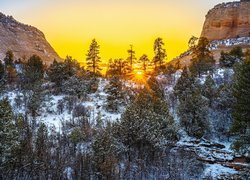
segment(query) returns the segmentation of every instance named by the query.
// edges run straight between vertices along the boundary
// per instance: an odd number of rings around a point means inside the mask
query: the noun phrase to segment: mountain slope
[[[47,41],[44,35],[41,31],[34,27],[27,25],[21,23],[15,20],[13,17],[4,15],[5,14],[0,13],[0,45],[1,43],[0,50],[0,59],[4,58],[6,51],[11,50],[13,51],[15,58],[16,59],[21,58],[22,60],[25,56],[26,60],[30,56],[34,54],[39,55],[43,60],[46,64],[48,64],[52,63],[54,59],[60,60],[61,59],[52,47]]]

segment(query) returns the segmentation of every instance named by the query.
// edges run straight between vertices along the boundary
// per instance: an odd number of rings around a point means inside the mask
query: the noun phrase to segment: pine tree
[[[41,58],[39,56],[35,55],[31,56],[28,60],[28,61],[25,65],[25,75],[26,79],[28,82],[29,83],[33,83],[42,79],[43,78],[44,68],[43,62]]]
[[[213,101],[216,97],[217,90],[216,85],[212,77],[210,76],[211,75],[207,76],[206,80],[202,87],[202,95],[208,99],[209,101],[209,106],[211,107]]]
[[[154,51],[155,55],[153,59],[154,59],[155,68],[159,67],[161,68],[162,64],[163,66],[164,60],[167,56],[166,51],[163,47],[164,45],[163,39],[161,38],[157,38],[154,43]]]
[[[207,112],[208,104],[207,100],[201,95],[200,88],[196,83],[194,78],[193,75],[189,75],[187,68],[185,68],[181,76],[178,80],[176,85],[174,88],[174,92],[177,97],[178,97],[179,103],[178,107],[177,108],[177,113],[180,119],[180,123],[183,128],[184,126],[184,128],[188,134],[188,135],[193,136],[197,138],[200,138],[204,135],[208,128]]]
[[[233,96],[235,97],[236,101],[233,107],[233,125],[231,131],[235,133],[240,134],[241,138],[235,142],[235,149],[245,151],[248,147],[249,149],[250,127],[250,77],[250,51],[249,49],[246,53],[244,61],[242,65],[239,65],[238,69],[236,70],[233,87]]]
[[[193,49],[192,52],[192,56],[191,63],[192,61],[191,70],[194,74],[198,74],[199,76],[200,77],[203,72],[210,71],[213,69],[213,65],[215,64],[215,61],[209,49],[209,41],[207,38],[203,37],[200,37],[198,43]]]
[[[186,99],[188,94],[192,93],[194,89],[195,80],[193,76],[191,75],[190,74],[186,66],[183,70],[183,71],[180,78],[178,80],[174,88],[174,94],[180,99]]]
[[[35,144],[35,152],[37,161],[41,163],[45,163],[48,155],[48,130],[46,125],[42,123],[39,127],[37,131],[36,139]]]
[[[221,56],[219,61],[221,66],[224,67],[233,67],[233,65],[237,62],[242,62],[243,58],[243,53],[242,48],[237,46],[238,47],[234,47],[229,53],[225,53],[224,51],[221,52]]]
[[[48,74],[50,81],[55,82],[57,87],[60,89],[63,83],[63,81],[65,81],[72,77],[77,75],[77,73],[82,71],[81,67],[80,69],[80,65],[74,58],[73,60],[71,56],[66,56],[66,60],[65,58],[64,62],[57,62],[55,59],[53,62],[50,66],[47,72],[48,72]]]
[[[157,148],[161,148],[162,142],[171,142],[177,140],[176,127],[173,119],[169,112],[167,103],[156,95],[153,90],[149,90],[148,88],[143,88],[134,102],[130,105],[122,115],[120,124],[119,129],[117,133],[122,142],[130,149],[129,152],[133,148],[138,148],[142,153],[144,147],[149,149],[151,152]],[[129,158],[130,159],[132,155],[130,153]]]
[[[130,69],[130,65],[129,67],[128,62],[120,58],[121,59],[114,59],[112,62],[112,58],[109,62],[108,70],[107,71],[107,75],[111,77],[115,76],[119,76],[121,77],[125,76],[129,73]]]
[[[208,120],[207,111],[208,105],[207,100],[204,99],[198,89],[190,94],[189,93],[185,99],[180,99],[180,103],[178,107],[178,114],[180,118],[180,123],[182,127],[184,127],[188,135],[198,138],[201,138],[205,133],[208,129]]]
[[[147,66],[149,62],[149,59],[147,55],[145,54],[143,54],[139,59],[142,64],[142,67],[141,67],[145,73],[146,69],[147,71]]]
[[[250,96],[250,70],[250,59],[248,56],[244,61],[242,65],[240,65],[236,71],[233,88],[233,96],[235,97],[236,101],[236,102],[233,109],[233,116],[234,120],[233,131],[241,133],[245,133],[250,124],[250,104],[249,100]]]
[[[78,60],[74,59],[70,56],[66,56],[66,58],[63,63],[64,63],[65,72],[64,73],[67,78],[74,76],[80,69],[80,64],[76,61]]]
[[[131,71],[133,68],[134,61],[136,61],[135,52],[133,49],[133,45],[130,45],[130,49],[127,51],[129,56],[128,57],[127,59],[129,63]]]
[[[8,52],[7,50],[4,60],[5,65],[6,79],[8,83],[10,83],[14,82],[14,81],[16,77],[17,76],[16,71],[14,64],[14,56],[12,51],[10,49]]]
[[[0,174],[5,173],[4,170],[10,170],[12,163],[13,159],[13,154],[19,145],[18,139],[18,135],[13,116],[12,108],[8,100],[9,99],[4,98],[6,99],[0,100],[0,137],[1,141],[0,146]]]
[[[117,150],[115,144],[116,143],[114,138],[112,134],[112,127],[108,127],[103,131],[99,132],[95,138],[95,139],[92,146],[94,155],[93,154],[94,165],[95,171],[98,172],[98,179],[113,179],[115,174],[115,169],[117,165],[118,161],[117,157],[116,156],[116,152]]]
[[[111,78],[109,84],[106,89],[107,94],[108,92],[107,101],[107,110],[111,112],[117,112],[119,111],[119,107],[123,102],[122,87],[122,83],[119,77],[115,76]]]
[[[24,118],[23,115],[18,115],[16,119],[16,125],[18,133],[18,142],[20,143],[15,153],[15,162],[16,166],[15,168],[19,170],[19,167],[21,172],[26,172],[30,170],[29,167],[33,160],[33,145],[32,132],[28,122],[27,119]]]
[[[5,55],[4,61],[5,65],[5,67],[9,66],[13,66],[14,64],[14,55],[12,51],[10,50],[8,50]]]
[[[86,60],[87,62],[87,70],[89,70],[91,72],[96,75],[96,74],[100,74],[101,69],[100,66],[101,61],[99,55],[99,49],[100,47],[95,39],[93,39],[88,51]]]
[[[62,62],[57,62],[55,59],[52,64],[50,66],[48,70],[48,74],[49,78],[50,81],[55,83],[57,87],[61,87],[63,80],[66,80],[68,77],[66,71],[65,64]]]
[[[230,51],[230,55],[231,55],[239,59],[239,60],[243,60],[242,59],[244,55],[242,48],[243,47],[237,46],[235,47]]]
[[[220,55],[220,60],[219,58],[220,66],[225,67],[232,67],[235,63],[235,58],[232,56],[228,54],[230,53],[225,53],[223,50]]]
[[[162,100],[166,99],[165,98],[165,96],[163,88],[160,84],[156,78],[157,77],[152,76],[148,79],[147,83],[149,92],[151,92],[152,95]]]
[[[195,46],[196,48],[197,42],[199,38],[198,38],[194,36],[192,36],[189,40],[188,42],[189,50],[192,50],[190,51],[194,50]]]
[[[38,114],[41,109],[40,109],[42,102],[44,98],[44,96],[42,94],[41,83],[37,82],[38,83],[32,84],[31,91],[28,91],[28,98],[26,103],[27,107],[28,113],[34,118],[39,115],[40,114]]]
[[[1,82],[4,77],[5,73],[5,71],[4,66],[1,60],[0,61],[0,78]]]

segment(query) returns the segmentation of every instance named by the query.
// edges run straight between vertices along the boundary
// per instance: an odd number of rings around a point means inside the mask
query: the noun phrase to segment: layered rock
[[[236,46],[241,46],[244,52],[250,47],[250,0],[240,0],[242,1],[234,2],[224,3],[217,5],[212,9],[208,13],[202,30],[201,37],[207,37],[210,41],[210,49],[215,59],[218,63],[220,56],[221,51],[228,52]],[[174,65],[178,63],[181,67],[188,66],[192,57],[191,51],[186,51],[176,58],[169,63]]]
[[[245,37],[250,36],[250,1],[248,0],[241,0],[243,1],[235,2],[223,3],[215,6],[214,8],[210,10],[206,16],[206,18],[201,35],[202,37],[206,37],[210,40],[218,40],[232,38],[241,37]]]
[[[4,14],[0,13],[0,59],[4,58],[5,54],[8,50],[12,50],[16,59],[20,58],[22,59],[26,59],[32,55],[35,54],[41,57],[43,61],[47,64],[50,64],[55,59],[59,60],[61,59],[52,47],[47,41],[44,35],[41,31],[34,27],[20,23],[10,16],[5,16]]]

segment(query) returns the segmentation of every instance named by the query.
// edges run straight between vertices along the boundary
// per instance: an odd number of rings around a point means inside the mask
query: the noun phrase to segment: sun
[[[132,80],[140,84],[142,84],[146,83],[146,79],[147,79],[146,73],[142,70],[138,69],[134,69],[131,74],[131,80]]]
[[[140,70],[135,70],[134,73],[136,79],[143,79],[144,77],[144,72]]]

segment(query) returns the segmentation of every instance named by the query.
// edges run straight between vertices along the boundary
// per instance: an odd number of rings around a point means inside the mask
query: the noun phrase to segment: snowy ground
[[[235,38],[220,40],[216,40],[212,41],[210,45],[211,49],[211,50],[215,50],[219,48],[220,46],[224,46],[228,47],[233,46],[248,45],[250,45],[250,37],[238,37],[240,38]]]
[[[232,168],[225,167],[219,164],[208,164],[205,170],[204,171],[204,177],[211,177],[213,179],[219,179],[217,178],[222,177],[226,175],[228,176],[240,173]]]
[[[185,133],[182,133],[182,137],[180,141],[175,145],[178,147],[184,147],[188,151],[195,152],[198,158],[206,164],[206,167],[204,171],[204,177],[210,177],[214,179],[224,175],[234,175],[240,172],[231,167],[227,167],[222,164],[225,162],[231,162],[235,157],[232,150],[230,148],[231,143],[227,142],[210,142],[206,140],[199,140],[192,138],[188,137]],[[90,123],[94,126],[97,116],[101,116],[101,118],[104,124],[109,121],[116,121],[121,118],[121,113],[110,113],[106,111],[105,106],[107,97],[107,93],[105,92],[105,88],[108,84],[108,80],[104,79],[100,79],[98,88],[96,92],[92,94],[88,95],[87,101],[80,102],[80,104],[86,107],[90,112]],[[65,110],[63,113],[59,114],[57,108],[58,102],[63,99],[66,95],[60,95],[56,96],[52,95],[47,98],[42,106],[42,110],[37,118],[37,122],[43,122],[48,125],[49,129],[53,129],[58,132],[60,132],[62,126],[62,122],[68,121],[73,118],[72,114]],[[25,112],[24,106],[17,108],[15,103],[15,99],[19,96],[23,96],[20,92],[12,91],[7,93],[0,97],[0,99],[4,97],[8,97],[14,110],[15,115],[16,114],[20,113],[24,114]],[[178,71],[174,74],[173,74],[175,81],[165,86],[165,90],[166,94],[172,93],[174,85],[180,76],[182,71]],[[214,79],[219,82],[224,77],[225,71],[224,69],[217,69],[213,76]],[[164,82],[167,77],[163,76],[157,76],[158,80]],[[206,76],[202,77],[200,82],[204,83]],[[234,72],[230,70],[226,73],[232,74]],[[248,165],[243,163],[242,166],[248,167]]]
[[[95,120],[98,115],[102,117],[101,118],[104,123],[104,126],[107,121],[111,121],[111,122],[119,120],[121,116],[121,113],[111,113],[106,111],[105,106],[106,102],[107,94],[104,89],[108,83],[108,81],[104,79],[100,79],[98,88],[96,92],[88,96],[87,101],[83,101],[77,104],[81,104],[87,108],[90,112],[90,124],[95,124]],[[69,120],[73,118],[72,113],[70,113],[66,110],[63,111],[63,113],[59,114],[57,108],[58,102],[63,99],[66,95],[59,95],[57,96],[53,95],[45,98],[48,98],[45,100],[38,117],[37,118],[37,122],[42,122],[46,124],[49,128],[49,129],[53,129],[59,132],[62,126],[62,122],[68,121]],[[22,93],[16,91],[12,91],[4,94],[0,98],[8,97],[15,114],[24,114],[25,110],[24,106],[18,107],[17,109],[16,105],[15,100],[18,96],[22,96]]]

